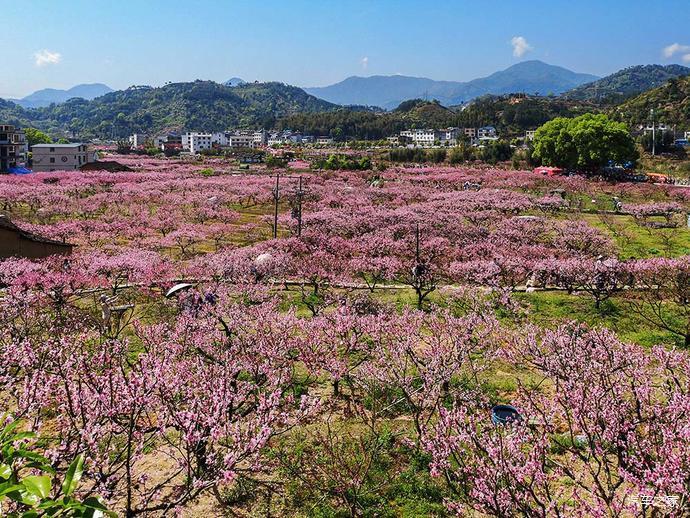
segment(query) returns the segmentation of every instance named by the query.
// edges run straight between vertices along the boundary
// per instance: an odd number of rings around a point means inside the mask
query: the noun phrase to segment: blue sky
[[[352,75],[401,74],[451,80],[467,80],[483,76],[525,59],[539,59],[577,71],[604,75],[633,64],[690,62],[690,0],[519,0],[470,1],[462,0],[369,0],[224,0],[2,0],[0,45],[0,97],[19,97],[43,87],[65,88],[84,82],[102,82],[119,89],[135,84],[161,85],[168,81],[187,81],[199,78],[223,81],[236,75],[247,80],[276,80],[301,86],[322,86]],[[662,49],[674,44],[673,51],[669,58]]]

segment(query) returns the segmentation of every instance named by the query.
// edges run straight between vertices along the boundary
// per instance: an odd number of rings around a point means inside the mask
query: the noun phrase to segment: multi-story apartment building
[[[477,138],[477,128],[464,128],[463,131],[466,136],[472,140]]]
[[[462,129],[455,127],[451,127],[442,129],[437,132],[438,140],[443,144],[449,144],[453,145],[457,143],[458,139],[462,133]]]
[[[253,133],[254,145],[257,146],[261,146],[266,145],[268,136],[267,135],[266,131],[262,129],[263,130],[258,130]]]
[[[26,144],[24,132],[12,125],[0,125],[0,173],[6,172],[11,168],[17,167],[17,165],[24,163],[26,159]]]
[[[481,140],[481,139],[488,140],[493,140],[497,138],[497,132],[495,127],[491,126],[486,126],[478,129],[477,132],[477,138]]]
[[[213,139],[212,134],[190,132],[182,135],[182,146],[183,150],[188,151],[193,154],[196,154],[204,150],[212,149]]]
[[[247,148],[254,147],[255,141],[254,133],[237,132],[228,136],[228,145],[233,148]]]
[[[86,144],[80,143],[72,143],[68,144],[37,144],[31,147],[32,155],[32,171],[39,172],[65,170],[79,170],[84,164],[95,161],[95,154],[90,150]]]
[[[294,133],[290,130],[283,130],[285,131],[271,133],[268,137],[267,142],[269,146],[274,145],[297,143],[301,141],[302,136],[298,133]]]
[[[229,144],[229,135],[223,132],[215,132],[211,134],[211,140],[212,146],[227,147]]]
[[[432,129],[414,129],[412,130],[405,130],[400,132],[400,136],[410,138],[414,144],[422,146],[433,146],[434,142],[438,139],[439,135],[436,130]]]
[[[169,149],[175,149],[182,148],[182,136],[173,134],[169,134],[167,135],[161,135],[154,138],[153,141],[154,147],[162,150]]]

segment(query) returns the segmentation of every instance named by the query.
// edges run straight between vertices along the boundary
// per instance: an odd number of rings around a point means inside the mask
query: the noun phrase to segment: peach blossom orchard
[[[1,209],[25,230],[76,245],[73,255],[36,261],[9,259],[0,263],[0,409],[39,433],[53,467],[61,473],[79,453],[86,457],[80,493],[103,496],[109,508],[127,515],[189,513],[202,501],[212,500],[218,509],[252,508],[258,499],[232,500],[232,490],[252,481],[255,494],[273,494],[286,513],[298,483],[300,498],[353,516],[386,514],[371,501],[381,486],[372,468],[385,440],[395,452],[387,469],[392,480],[415,462],[434,488],[435,513],[502,516],[646,516],[686,512],[690,489],[690,258],[676,251],[688,247],[685,218],[690,206],[690,190],[653,185],[607,184],[579,178],[545,178],[528,172],[461,168],[389,169],[379,173],[289,171],[303,177],[303,192],[298,194],[296,178],[280,178],[277,239],[272,239],[275,171],[233,172],[225,162],[209,160],[200,166],[179,161],[116,157],[135,172],[59,172],[0,178]],[[667,339],[652,348],[621,341],[612,330],[565,319],[536,326],[530,305],[515,292],[562,293],[580,297],[599,310],[612,300]],[[675,231],[676,246],[649,254],[625,253],[630,228],[650,236]],[[499,403],[513,404],[522,418],[495,425],[490,408]],[[300,441],[319,454],[299,456],[288,446]],[[165,291],[181,281],[194,286],[167,299]],[[103,294],[121,309],[111,314],[104,309]],[[665,510],[646,503],[673,496]],[[614,195],[622,201],[616,211],[610,201]],[[301,198],[301,236],[296,218]],[[495,384],[499,372],[511,383]]]

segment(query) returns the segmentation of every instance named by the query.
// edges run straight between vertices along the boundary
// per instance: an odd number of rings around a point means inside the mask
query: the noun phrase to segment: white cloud
[[[685,53],[686,55],[690,54],[690,45],[682,45],[678,43],[674,43],[669,45],[663,49],[663,54],[665,58],[669,58],[673,57],[676,53]]]
[[[523,56],[530,51],[534,49],[527,41],[523,36],[516,36],[511,39],[511,44],[513,47],[513,55],[518,58]]]
[[[690,63],[690,53],[686,54],[685,53],[682,57],[682,59],[684,63]]]
[[[55,52],[45,49],[35,52],[33,56],[35,61],[35,66],[42,67],[46,65],[51,65],[58,64],[62,60],[62,56],[59,52]]]
[[[360,63],[363,69],[367,69],[368,68],[369,58],[366,56],[360,60]]]

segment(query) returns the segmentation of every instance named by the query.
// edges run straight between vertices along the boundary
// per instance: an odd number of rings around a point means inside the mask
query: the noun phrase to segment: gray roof
[[[43,237],[21,229],[16,225],[4,214],[0,214],[0,229],[3,229],[15,232],[22,237],[28,240],[43,243],[51,244],[66,247],[72,247],[75,245]]]
[[[70,143],[68,144],[36,144],[30,147],[35,148],[70,148],[77,147],[85,145],[86,144],[80,143]]]

